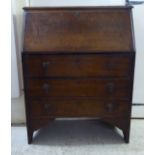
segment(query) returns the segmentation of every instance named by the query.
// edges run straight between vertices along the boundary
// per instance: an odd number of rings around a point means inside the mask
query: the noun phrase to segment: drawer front
[[[132,62],[131,56],[127,55],[120,55],[116,54],[112,55],[100,54],[92,54],[88,55],[85,54],[81,55],[25,55],[23,56],[24,64],[26,69],[26,73],[25,76],[28,77],[76,77],[87,76],[85,77],[92,76],[129,76],[131,73],[131,60]]]
[[[56,97],[63,97],[67,96],[78,97],[88,97],[92,96],[96,97],[115,98],[126,99],[129,97],[130,93],[130,80],[125,78],[120,79],[113,79],[93,78],[87,78],[75,79],[71,78],[69,79],[28,79],[27,81],[26,88],[28,97],[29,96],[38,96],[49,97],[47,96]]]
[[[126,101],[120,101],[116,100],[116,101],[111,100],[107,101],[103,100],[103,98],[64,98],[66,99],[58,98],[54,98],[46,99],[48,98],[44,99],[32,99],[28,102],[30,103],[31,117],[34,118],[49,116],[54,116],[59,117],[63,116],[64,117],[75,117],[73,116],[80,117],[85,117],[90,116],[94,117],[105,116],[109,116],[107,117],[113,116],[117,117],[124,116],[128,115],[130,111],[130,104]]]

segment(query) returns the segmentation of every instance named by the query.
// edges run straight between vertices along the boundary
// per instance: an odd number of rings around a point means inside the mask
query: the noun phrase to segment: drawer
[[[79,77],[84,76],[82,77],[95,76],[125,76],[129,76],[131,73],[131,64],[132,58],[131,56],[126,54],[122,55],[116,54],[111,55],[105,54],[92,54],[86,55],[88,54],[71,55],[67,54],[69,55],[23,55],[23,59],[25,68],[25,76],[28,77]]]
[[[118,98],[127,99],[130,95],[131,88],[131,83],[129,79],[127,78],[117,78],[113,79],[99,78],[69,78],[65,79],[27,79],[26,84],[26,92],[28,96],[32,96],[54,97],[64,97],[69,96],[74,97],[87,97],[92,96],[97,97],[114,98]]]
[[[75,117],[73,116],[80,117],[90,117],[88,116],[96,117],[109,116],[107,117],[113,116],[117,117],[124,116],[128,115],[130,111],[130,103],[129,105],[128,101],[124,101],[114,100],[116,101],[111,100],[107,101],[103,100],[103,98],[45,98],[43,99],[33,99],[29,100],[30,106],[31,117],[34,118],[49,116],[62,117]]]

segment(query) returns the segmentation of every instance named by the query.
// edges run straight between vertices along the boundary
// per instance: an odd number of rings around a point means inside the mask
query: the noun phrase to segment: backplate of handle
[[[114,88],[114,83],[108,83],[107,86],[107,90],[109,94],[110,92],[110,94],[114,92],[115,86]]]
[[[50,86],[48,83],[44,83],[43,85],[43,89],[47,94],[49,92]]]
[[[108,69],[114,69],[116,67],[116,63],[114,62],[108,62],[106,65]]]
[[[50,64],[50,62],[49,61],[46,61],[42,62],[43,69],[44,68],[48,68]]]

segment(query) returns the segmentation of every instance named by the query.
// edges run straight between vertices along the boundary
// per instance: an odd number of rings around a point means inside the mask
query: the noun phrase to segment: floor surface
[[[144,138],[143,134],[144,130],[144,120],[132,120],[131,125],[131,130],[130,143],[126,144],[122,138],[122,134],[120,130],[117,130],[111,127],[104,124],[100,121],[96,120],[59,120],[52,123],[35,133],[34,138],[33,144],[29,145],[27,143],[27,137],[26,130],[25,126],[13,126],[11,133],[12,151],[12,155],[143,155],[143,146]]]

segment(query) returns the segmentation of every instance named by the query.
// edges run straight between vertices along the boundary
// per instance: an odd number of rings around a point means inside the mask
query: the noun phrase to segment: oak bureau
[[[25,16],[25,22],[24,39],[22,57],[24,82],[25,100],[28,138],[29,145],[33,139],[33,132],[38,129],[49,123],[50,121],[60,117],[78,117],[99,118],[110,124],[119,128],[123,131],[125,143],[129,143],[130,121],[132,98],[134,68],[135,54],[131,6],[118,6],[112,7],[76,7],[72,8],[30,7],[24,8]]]

